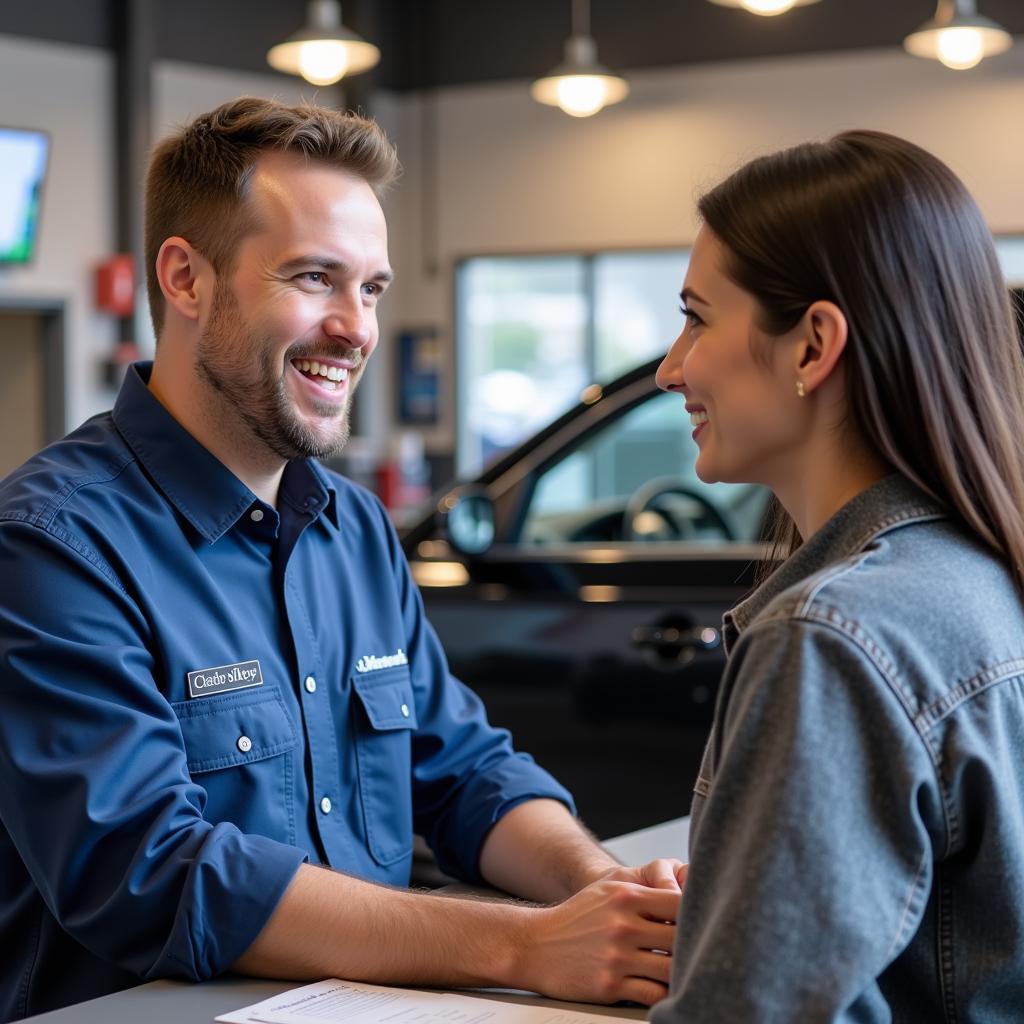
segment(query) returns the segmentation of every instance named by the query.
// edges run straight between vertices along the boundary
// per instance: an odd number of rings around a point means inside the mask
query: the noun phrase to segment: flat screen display
[[[46,172],[49,148],[49,137],[45,132],[0,127],[0,264],[25,263],[32,259],[36,245],[37,229],[43,184]]]

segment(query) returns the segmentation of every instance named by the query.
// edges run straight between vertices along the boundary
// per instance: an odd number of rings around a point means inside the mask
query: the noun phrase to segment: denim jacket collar
[[[730,653],[741,634],[776,596],[829,565],[862,551],[873,539],[895,527],[913,521],[944,518],[945,514],[939,505],[906,478],[894,473],[885,477],[850,500],[749,596],[724,615],[723,637],[726,653]]]

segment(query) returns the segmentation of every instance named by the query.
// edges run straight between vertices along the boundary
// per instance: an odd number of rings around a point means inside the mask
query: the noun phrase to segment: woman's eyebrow
[[[709,302],[703,298],[691,288],[685,286],[680,293],[680,299],[685,304],[695,301],[706,306],[710,306]]]

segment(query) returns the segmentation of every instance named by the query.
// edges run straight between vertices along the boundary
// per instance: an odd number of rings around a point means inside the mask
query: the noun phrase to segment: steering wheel
[[[736,541],[736,530],[725,514],[704,495],[679,478],[667,476],[648,481],[635,490],[628,500],[623,515],[623,538],[632,541],[651,540],[651,530],[643,528],[645,514],[653,513],[665,523],[671,532],[670,539],[691,539],[697,537],[697,525],[702,522],[713,527],[728,541]],[[658,502],[665,495],[678,495],[697,508],[694,515],[688,509],[685,517],[681,517]]]

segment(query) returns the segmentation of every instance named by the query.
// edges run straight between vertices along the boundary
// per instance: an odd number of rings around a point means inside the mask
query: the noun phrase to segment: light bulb
[[[782,14],[794,7],[797,0],[740,0],[742,7],[752,13],[767,16]]]
[[[954,27],[941,30],[936,43],[937,57],[943,64],[952,69],[963,70],[976,66],[984,55],[984,40],[981,32],[977,29],[969,27]]]
[[[344,43],[336,40],[313,40],[301,43],[299,55],[299,71],[306,80],[315,85],[324,86],[332,84],[341,79],[348,69],[349,62],[347,48]]]
[[[557,84],[558,104],[564,112],[576,117],[586,117],[597,113],[605,105],[608,89],[607,85],[601,76],[585,75],[573,75],[562,78]]]

